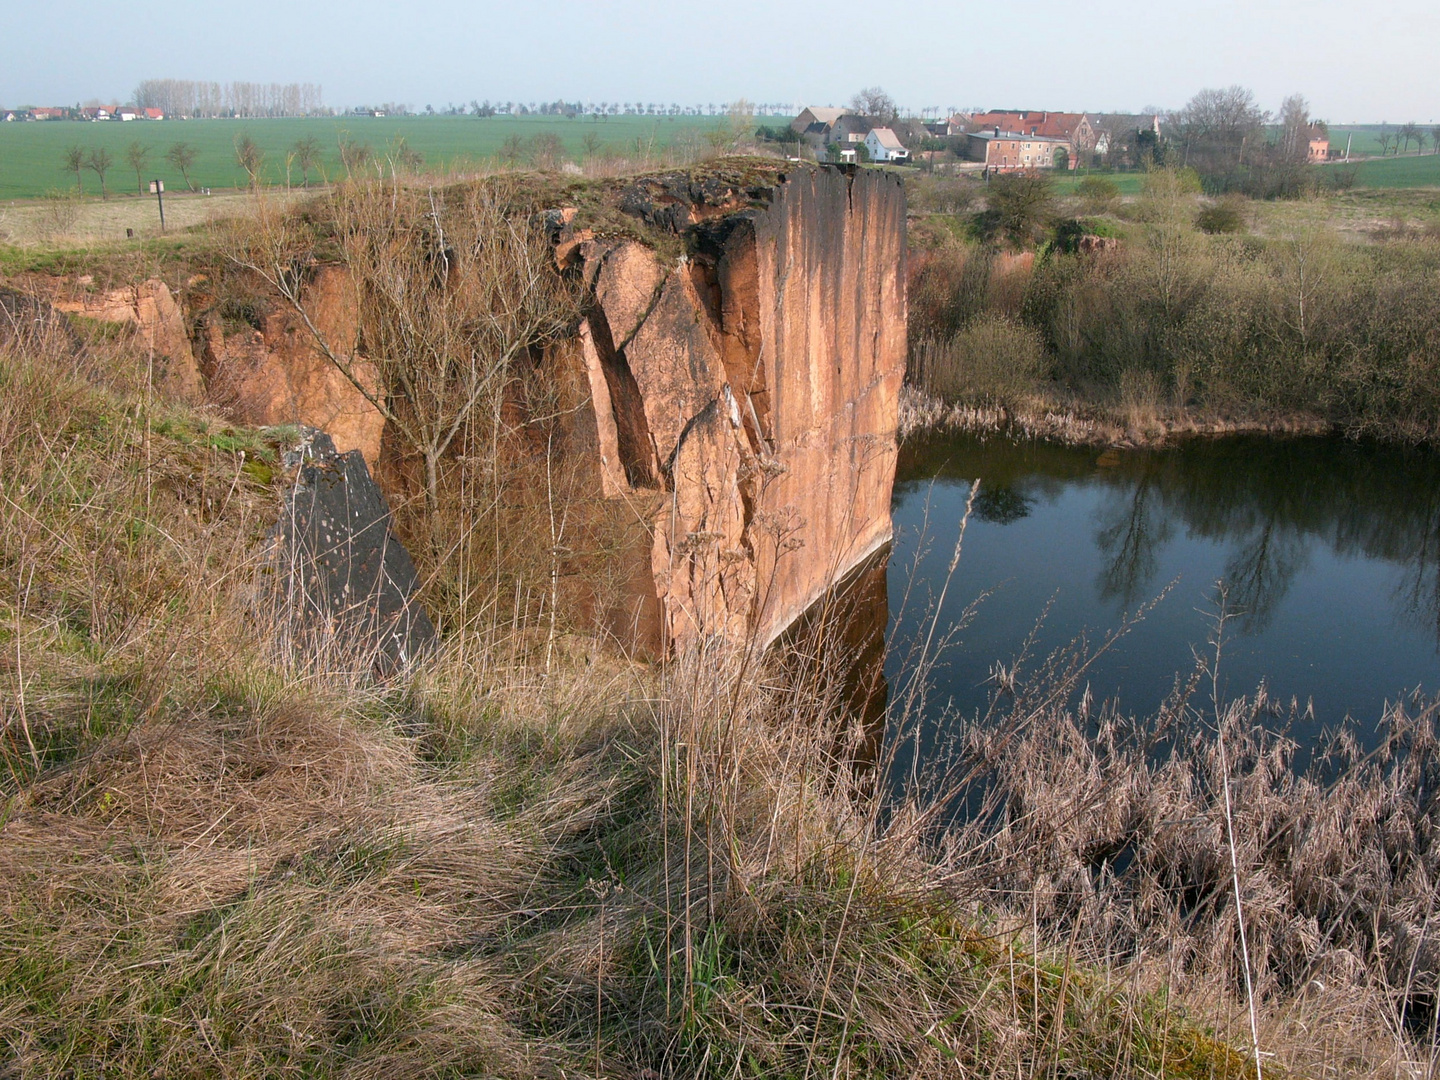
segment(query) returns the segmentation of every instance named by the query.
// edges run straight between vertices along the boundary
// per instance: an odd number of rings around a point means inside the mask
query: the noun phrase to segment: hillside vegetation
[[[924,705],[925,674],[949,636],[941,629],[892,696],[884,751],[851,714],[837,617],[821,618],[772,656],[711,643],[652,668],[628,662],[535,603],[552,570],[532,492],[551,491],[543,429],[503,408],[465,437],[506,447],[504,472],[465,452],[446,459],[431,501],[382,468],[444,639],[440,653],[398,676],[379,678],[368,655],[291,653],[264,534],[279,513],[292,430],[250,430],[156,394],[148,355],[133,336],[25,310],[0,335],[0,1076],[1078,1076],[1230,1078],[1340,1072],[1390,1076],[1434,1055],[1434,971],[1422,949],[1436,869],[1434,713],[1421,702],[1395,712],[1385,754],[1338,762],[1340,785],[1289,773],[1286,745],[1259,734],[1265,700],[1203,708],[1193,680],[1152,724],[1090,715],[1082,655],[1040,661],[924,776],[879,783]],[[212,247],[166,274],[216,269]],[[957,827],[948,811],[971,800],[984,810]],[[1177,732],[1166,755],[1142,731]],[[293,223],[324,227],[318,202]]]
[[[918,385],[948,401],[1013,413],[1078,412],[1138,437],[1171,428],[1235,426],[1328,428],[1413,442],[1440,438],[1440,308],[1440,220],[1422,191],[1377,200],[1363,192],[1296,202],[1256,203],[1238,196],[1205,200],[1178,173],[1157,171],[1139,197],[1127,201],[1098,183],[1062,207],[1041,192],[1028,203],[1016,202],[1005,184],[988,195],[994,206],[1017,205],[1015,225],[987,237],[941,213],[918,222],[912,273],[912,377]],[[1078,250],[1079,236],[1100,237],[1093,250]]]

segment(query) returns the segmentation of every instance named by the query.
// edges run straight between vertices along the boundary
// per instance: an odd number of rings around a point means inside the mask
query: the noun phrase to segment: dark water
[[[1216,607],[1217,582],[1225,582],[1231,619],[1221,660],[1222,694],[1249,694],[1265,681],[1272,701],[1299,706],[1302,719],[1290,730],[1302,742],[1349,715],[1364,729],[1378,722],[1387,701],[1440,688],[1440,455],[1341,440],[1238,438],[1196,441],[1160,451],[1102,451],[968,437],[951,437],[909,445],[902,451],[893,504],[896,539],[888,564],[889,643],[884,668],[892,699],[904,687],[916,637],[928,632],[973,479],[981,483],[957,569],[938,614],[941,631],[983,594],[976,613],[934,671],[927,712],[983,710],[993,691],[992,664],[1011,663],[1033,631],[1035,659],[1082,636],[1093,646],[1139,608],[1166,594],[1087,674],[1095,701],[1115,701],[1127,713],[1148,714],[1195,664],[1192,649],[1206,649]]]

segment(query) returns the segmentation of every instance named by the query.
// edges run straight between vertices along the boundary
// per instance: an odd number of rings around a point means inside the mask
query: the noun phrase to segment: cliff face
[[[888,540],[899,392],[905,361],[905,197],[897,177],[874,171],[753,161],[567,190],[579,204],[548,214],[557,264],[582,282],[586,311],[574,337],[549,349],[543,361],[559,392],[570,429],[566,453],[588,478],[602,518],[628,521],[627,537],[607,574],[622,586],[578,598],[597,624],[640,655],[659,656],[705,634],[768,644],[821,595]],[[275,298],[254,297],[237,321],[198,278],[187,317],[160,281],[113,293],[79,295],[66,310],[137,324],[171,365],[177,392],[221,407],[237,421],[258,425],[303,424],[326,431],[340,453],[358,448],[372,469],[382,455],[384,420],[363,394],[328,361],[301,319]],[[354,283],[343,267],[317,265],[301,299],[308,316],[337,352],[354,357],[360,378],[379,377],[364,361]]]
[[[579,335],[593,418],[598,480],[605,497],[629,499],[652,522],[647,569],[623,609],[609,613],[610,630],[652,656],[709,633],[769,642],[840,578],[889,539],[898,396],[905,361],[905,201],[900,181],[879,172],[799,167],[756,188],[664,177],[638,183],[621,198],[624,211],[685,237],[688,254],[668,262],[640,242],[587,239],[566,221],[556,254],[581,260],[592,303]]]

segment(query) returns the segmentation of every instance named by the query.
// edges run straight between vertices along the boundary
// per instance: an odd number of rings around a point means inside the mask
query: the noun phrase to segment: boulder
[[[358,449],[339,454],[328,433],[305,428],[302,443],[287,456],[287,463],[297,468],[294,485],[286,497],[282,516],[270,533],[279,584],[278,623],[281,631],[305,654],[374,669],[385,675],[410,665],[435,646],[436,632],[417,596],[418,578],[411,556],[392,531],[389,506]]]

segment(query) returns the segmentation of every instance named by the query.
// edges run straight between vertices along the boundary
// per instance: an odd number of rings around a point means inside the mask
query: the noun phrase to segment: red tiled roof
[[[1018,133],[1070,139],[1085,114],[1035,111],[995,111],[973,115],[971,121],[983,127],[1000,127],[1002,131],[1013,131]]]

